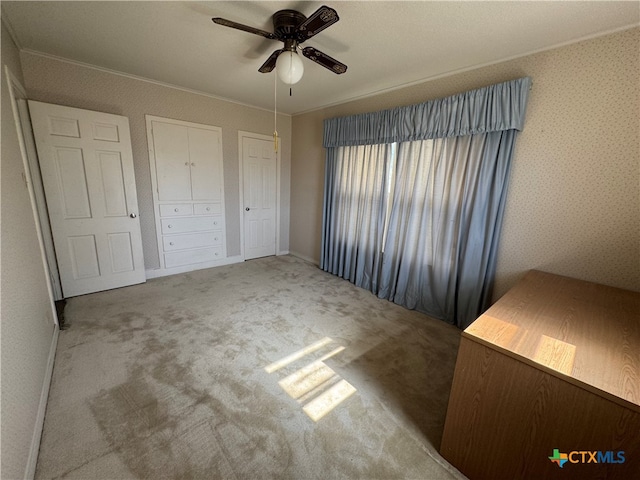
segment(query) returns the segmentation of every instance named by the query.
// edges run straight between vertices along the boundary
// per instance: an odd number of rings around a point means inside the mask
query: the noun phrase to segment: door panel
[[[62,136],[67,137],[80,138],[80,130],[78,120],[73,118],[65,118],[52,115],[48,117],[49,129],[49,133],[53,136]]]
[[[189,155],[191,163],[191,177],[193,201],[209,200],[217,202],[221,202],[222,182],[222,173],[220,169],[221,162],[219,157],[221,153],[219,133],[215,131],[195,128],[188,128],[189,144]]]
[[[73,278],[77,280],[89,278],[98,277],[100,273],[96,243],[94,235],[86,235],[82,236],[72,236],[68,237],[69,254],[71,259]]]
[[[62,203],[61,208],[64,213],[64,219],[83,218],[91,218],[91,210],[86,179],[86,174],[85,165],[82,153],[82,149],[54,148],[58,186]]]
[[[133,251],[131,243],[131,236],[129,232],[122,232],[120,233],[112,233],[107,236],[110,255],[111,272],[116,273],[129,272],[134,270],[134,264]]]
[[[97,152],[103,183],[103,188],[105,207],[105,216],[127,216],[126,196],[124,186],[124,176],[121,156],[119,152],[104,152]]]
[[[191,185],[188,129],[184,126],[153,121],[152,123],[157,179],[158,197],[159,201],[174,200],[191,200]]]
[[[117,125],[110,124],[106,124],[95,122],[93,125],[93,139],[114,142],[120,142],[119,130]]]
[[[53,237],[64,296],[69,297],[144,282],[145,276],[135,182],[128,121],[125,117],[38,102],[29,101],[29,105]]]
[[[256,138],[244,137],[243,142],[244,214],[245,252],[245,259],[249,259],[272,255],[276,255],[276,212],[277,194],[276,190],[277,158],[273,146],[273,142]]]

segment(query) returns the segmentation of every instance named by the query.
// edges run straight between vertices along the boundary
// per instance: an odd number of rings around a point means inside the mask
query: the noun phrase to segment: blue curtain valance
[[[522,131],[529,91],[532,81],[530,77],[522,78],[470,91],[457,95],[413,105],[375,112],[329,119],[324,120],[324,141],[322,145],[326,148],[344,146],[379,144],[461,136],[473,134],[515,129]]]

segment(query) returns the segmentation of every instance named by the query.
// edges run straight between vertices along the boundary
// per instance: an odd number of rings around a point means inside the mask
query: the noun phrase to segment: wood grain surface
[[[621,479],[640,478],[640,293],[613,288],[537,271],[530,271],[522,280],[464,332],[460,345],[441,447],[441,454],[470,479]],[[624,463],[589,462],[589,454],[584,454],[587,461],[567,462],[562,469],[549,459],[555,448],[564,453],[576,452],[624,452]],[[571,459],[581,460],[581,453],[575,453]]]
[[[614,479],[627,480],[640,477],[640,414],[541,370],[478,343],[462,338],[446,419],[440,454],[471,480],[497,479]],[[555,447],[565,454],[574,451],[625,451],[625,464],[566,463],[562,469],[549,460]]]
[[[522,361],[540,366],[550,373],[596,393],[604,395],[613,401],[640,412],[640,293],[611,287],[532,270],[511,290],[463,332],[463,336],[493,348]],[[548,349],[554,343],[556,348]]]

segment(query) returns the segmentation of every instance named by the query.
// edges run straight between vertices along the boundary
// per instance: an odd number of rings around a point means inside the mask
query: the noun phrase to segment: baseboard
[[[294,251],[290,251],[289,254],[296,257],[318,266],[319,266],[319,261],[316,260],[312,258]]]
[[[243,262],[244,258],[239,255],[219,260],[213,262],[209,262],[187,265],[179,267],[160,269],[149,269],[145,271],[146,277],[148,279],[163,277],[181,273],[185,273],[198,270],[239,263]]]
[[[54,333],[52,339],[44,378],[34,430],[33,434],[28,458],[24,476],[25,480],[33,479],[35,475],[40,444],[43,429],[48,397],[52,376],[59,332],[58,326],[54,325]]]
[[[281,256],[288,255],[291,253],[287,250],[285,251],[280,251],[276,253],[277,256]]]

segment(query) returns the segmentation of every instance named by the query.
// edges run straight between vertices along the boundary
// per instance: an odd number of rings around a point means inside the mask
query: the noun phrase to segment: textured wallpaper
[[[273,133],[273,112],[253,108],[157,84],[99,70],[38,55],[22,52],[21,57],[27,92],[30,99],[51,103],[121,115],[129,117],[145,263],[147,269],[159,268],[159,263],[153,206],[145,114],[221,127],[223,134],[223,145],[227,239],[227,251],[229,256],[240,255],[240,232],[238,130],[269,135]],[[289,205],[291,116],[278,115],[278,131],[282,139],[281,166],[281,227],[279,251],[288,251],[289,227]]]
[[[640,32],[637,28],[442,78],[290,118],[284,116],[278,121],[283,144],[281,241],[291,243],[280,247],[317,261],[319,257],[325,151],[321,148],[322,119],[425,101],[528,75],[534,79],[525,127],[517,143],[499,253],[495,298],[501,296],[526,271],[533,268],[640,291],[640,267],[639,66]],[[144,113],[223,127],[224,161],[229,255],[239,253],[237,129],[271,134],[273,117],[268,112],[25,53],[21,56],[27,90],[32,99],[125,115],[130,119],[147,269],[158,267]],[[291,222],[288,217],[289,186],[291,190]]]
[[[1,403],[1,431],[2,445],[1,466],[2,478],[24,478],[35,429],[40,399],[54,334],[54,321],[51,301],[29,193],[23,179],[24,167],[19,145],[4,68],[1,77],[1,219],[2,260],[0,288],[2,292],[0,308],[2,312],[1,331],[1,382],[2,386]],[[1,30],[1,43],[2,65],[7,65],[14,75],[21,80],[18,51],[2,23]]]
[[[322,183],[325,151],[321,148],[323,119],[417,103],[524,76],[532,76],[533,82],[525,126],[517,142],[499,252],[494,298],[500,298],[528,269],[536,269],[629,289],[640,290],[640,28],[621,32],[427,82],[298,116],[293,117],[291,216],[291,251],[318,262],[322,214]]]

